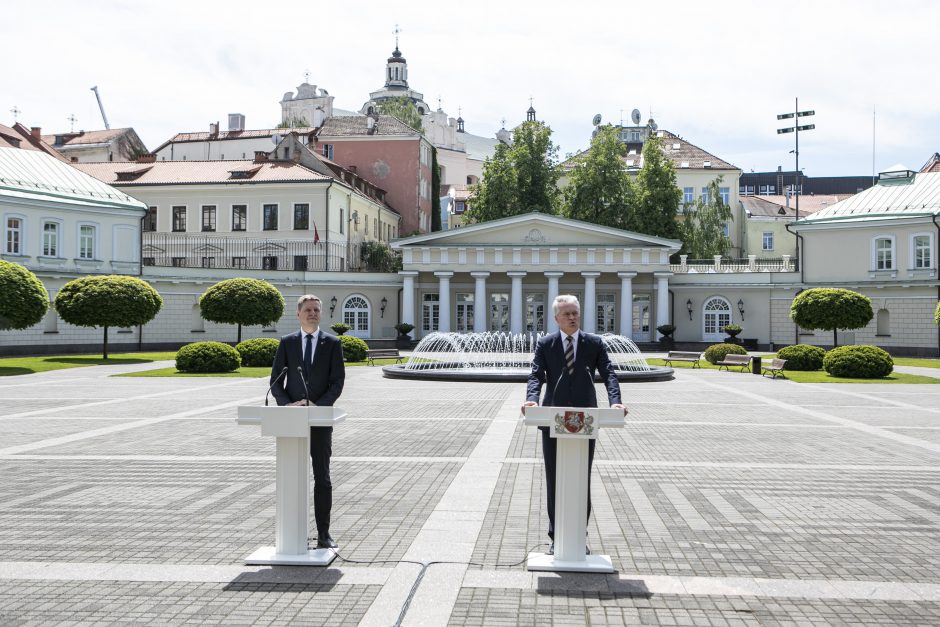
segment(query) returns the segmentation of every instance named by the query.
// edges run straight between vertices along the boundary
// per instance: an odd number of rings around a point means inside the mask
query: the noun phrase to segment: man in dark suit
[[[580,331],[580,308],[577,298],[571,295],[559,295],[551,305],[560,331],[541,337],[536,347],[528,380],[526,406],[537,406],[542,385],[546,386],[541,406],[584,407],[598,407],[594,382],[595,370],[600,373],[606,387],[610,407],[626,410],[621,400],[619,383],[602,340],[599,336]],[[547,427],[538,427],[541,432],[543,455],[545,465],[549,524],[548,534],[552,541],[548,553],[554,554],[555,492],[557,442]],[[590,475],[596,440],[590,439],[589,444],[588,497],[587,510],[589,518],[591,509],[590,490]]]
[[[278,405],[305,405],[332,406],[343,390],[345,375],[342,344],[336,337],[325,334],[319,329],[322,306],[321,299],[308,293],[297,300],[297,314],[302,330],[282,337],[274,359],[271,376],[272,392]],[[314,512],[318,535],[317,548],[336,548],[337,544],[329,534],[332,492],[329,470],[333,427],[310,427],[310,449],[314,479]],[[278,382],[286,366],[286,375]]]

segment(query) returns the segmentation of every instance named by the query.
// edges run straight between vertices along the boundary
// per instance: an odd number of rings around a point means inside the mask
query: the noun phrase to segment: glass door
[[[632,333],[632,340],[646,342],[651,341],[650,330],[650,296],[647,294],[635,294],[633,297],[633,309],[632,322],[633,326]]]

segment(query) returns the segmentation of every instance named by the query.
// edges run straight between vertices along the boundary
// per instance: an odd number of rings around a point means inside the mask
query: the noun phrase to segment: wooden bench
[[[393,348],[389,349],[368,349],[366,352],[366,357],[368,364],[374,366],[375,359],[392,358],[396,359],[396,363],[400,363],[404,358],[399,352],[398,348]]]
[[[716,362],[720,370],[724,367],[727,371],[731,367],[740,367],[742,372],[746,371],[750,365],[751,359],[751,355],[727,354],[724,359],[724,360]]]
[[[772,374],[772,378],[775,379],[778,374],[783,378],[786,378],[783,371],[786,360],[784,359],[775,358],[768,364],[762,366],[762,376],[766,376],[768,373]]]
[[[669,351],[664,361],[665,365],[670,366],[672,361],[681,362],[688,362],[692,363],[692,368],[700,367],[701,353],[696,352],[674,351]]]

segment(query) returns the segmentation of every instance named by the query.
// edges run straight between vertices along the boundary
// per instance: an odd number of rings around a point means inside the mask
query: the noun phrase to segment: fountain
[[[533,350],[538,340],[543,334],[526,333],[514,334],[499,332],[469,333],[434,332],[422,339],[404,364],[383,366],[383,375],[390,378],[411,378],[441,380],[480,381],[526,381],[530,372]],[[672,379],[673,368],[648,365],[634,342],[627,337],[608,333],[602,336],[619,381],[647,381]]]

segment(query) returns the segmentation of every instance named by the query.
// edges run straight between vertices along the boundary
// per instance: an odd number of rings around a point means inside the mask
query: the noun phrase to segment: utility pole
[[[97,86],[93,86],[91,89],[95,94],[97,101],[104,123],[106,130],[110,130],[110,128],[98,90]]]
[[[800,125],[796,123],[792,126],[778,129],[777,134],[795,133],[795,173],[796,183],[794,191],[796,197],[795,208],[795,221],[798,221],[800,216],[799,209],[799,201],[801,188],[799,164],[799,132],[815,129],[815,124]],[[776,115],[778,120],[789,119],[793,119],[798,123],[798,118],[816,115],[814,110],[799,111],[798,98],[796,98],[794,112]],[[797,259],[801,269],[803,261],[800,252],[799,238],[797,236],[796,245]]]

